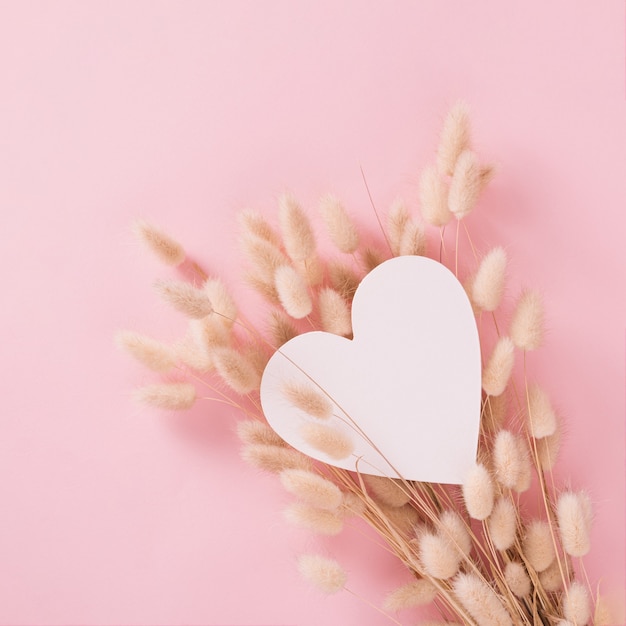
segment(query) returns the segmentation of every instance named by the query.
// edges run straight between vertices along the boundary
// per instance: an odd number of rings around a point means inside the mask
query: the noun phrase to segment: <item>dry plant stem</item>
[[[360,170],[362,177],[372,208],[374,212],[382,234],[389,249],[389,252],[393,255],[392,247],[386,232],[383,226],[380,216],[373,200],[365,174],[362,166],[360,165]]]

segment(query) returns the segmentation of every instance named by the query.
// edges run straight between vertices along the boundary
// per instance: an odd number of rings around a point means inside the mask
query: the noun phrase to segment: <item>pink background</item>
[[[304,549],[329,550],[349,569],[349,589],[376,602],[404,576],[396,563],[356,531],[322,543],[286,526],[280,512],[288,499],[274,479],[258,474],[239,460],[232,411],[207,406],[179,416],[138,408],[129,400],[132,387],[153,379],[116,351],[111,338],[116,328],[135,328],[169,340],[182,332],[184,322],[153,297],[149,283],[164,270],[138,252],[127,227],[136,216],[148,217],[176,234],[210,270],[234,280],[239,270],[233,235],[236,210],[249,205],[273,216],[276,195],[287,188],[311,205],[326,190],[339,194],[364,224],[374,224],[358,168],[362,164],[378,206],[386,207],[399,191],[413,199],[418,172],[432,157],[440,121],[449,104],[461,96],[471,104],[480,153],[499,162],[500,171],[472,225],[479,246],[504,244],[511,255],[511,295],[524,283],[544,291],[550,331],[545,349],[532,357],[532,366],[566,417],[568,434],[560,467],[560,482],[590,488],[596,509],[593,550],[586,562],[591,581],[601,580],[619,606],[624,582],[624,416],[626,139],[623,2],[427,2],[3,2],[0,7],[0,227],[2,238],[0,472],[0,622],[4,624],[363,624],[385,624],[387,620],[348,593],[326,598],[309,589],[295,574],[293,557]]]

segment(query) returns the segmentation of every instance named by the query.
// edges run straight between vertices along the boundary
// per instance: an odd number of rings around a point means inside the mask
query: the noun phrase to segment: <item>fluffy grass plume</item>
[[[536,438],[539,439],[552,435],[556,430],[557,426],[557,418],[547,393],[537,384],[531,384],[528,389],[528,428],[531,435]]]
[[[247,209],[240,212],[238,216],[239,225],[244,237],[255,237],[271,244],[276,248],[281,248],[281,240],[279,235],[264,217],[255,210]]]
[[[307,215],[292,195],[288,194],[283,194],[279,199],[279,223],[283,238],[283,242],[288,255],[294,261],[303,261],[314,256],[316,245],[313,231]]]
[[[505,275],[507,260],[506,252],[500,247],[496,247],[489,252],[482,260],[472,282],[471,298],[473,303],[481,309],[485,311],[494,311],[499,305],[503,296],[505,280]]]
[[[437,167],[440,172],[449,176],[453,175],[457,161],[462,153],[471,147],[471,130],[468,109],[465,103],[457,101],[449,111],[446,117],[441,131],[437,155]]]
[[[515,355],[514,346],[513,342],[507,337],[500,337],[497,342],[482,373],[482,386],[485,393],[491,396],[499,396],[504,392],[511,376],[513,368]]]
[[[437,594],[436,588],[428,581],[424,579],[420,579],[409,582],[390,592],[386,597],[383,603],[383,608],[388,611],[397,611],[422,606],[428,604],[434,600]]]
[[[210,315],[213,311],[213,306],[207,294],[204,290],[186,282],[173,280],[160,280],[155,283],[155,288],[162,298],[170,304],[176,309],[192,319],[199,319]]]
[[[448,197],[449,191],[448,184],[440,175],[435,166],[425,168],[420,178],[419,186],[420,206],[420,210],[423,220],[432,226],[441,227],[446,225],[452,217],[448,204]]]
[[[359,278],[349,266],[340,262],[334,262],[329,264],[328,270],[330,285],[348,301],[352,299],[360,282]]]
[[[269,330],[273,347],[277,349],[299,334],[298,330],[293,324],[290,319],[285,316],[281,311],[270,311]]]
[[[333,413],[333,405],[329,398],[321,391],[312,385],[306,383],[290,381],[283,385],[282,391],[287,400],[295,407],[316,418],[324,420],[330,418]]]
[[[284,513],[285,518],[292,524],[309,530],[318,534],[330,536],[338,535],[343,530],[344,524],[344,517],[339,511],[319,508],[300,502],[296,502],[287,507]]]
[[[337,561],[318,555],[301,555],[298,559],[298,569],[303,578],[319,590],[327,594],[333,594],[343,589],[346,583],[347,577],[346,573]]]
[[[135,398],[142,403],[159,408],[171,410],[185,410],[191,408],[195,402],[196,398],[196,390],[194,385],[184,382],[179,382],[175,383],[166,383],[154,384],[142,387],[135,391]]]
[[[191,319],[189,322],[189,333],[198,345],[211,354],[215,348],[229,345],[232,337],[231,333],[230,326],[217,316],[210,316],[200,319]]]
[[[419,560],[424,571],[427,575],[437,579],[449,579],[458,572],[462,557],[460,552],[453,544],[449,537],[439,533],[423,531],[418,538],[419,546]]]
[[[521,450],[516,435],[507,430],[501,430],[496,435],[493,447],[493,465],[495,476],[498,482],[505,487],[510,488],[514,488],[519,480],[522,467],[522,460],[520,457]]]
[[[551,565],[541,572],[539,574],[539,581],[544,590],[549,593],[555,592],[563,588],[563,578],[558,560],[554,559]]]
[[[145,246],[150,251],[163,263],[170,266],[177,266],[183,263],[186,257],[185,251],[181,245],[166,233],[147,222],[142,220],[137,220],[133,226],[133,230],[136,236]]]
[[[215,313],[219,314],[219,319],[221,322],[232,326],[237,317],[238,312],[237,307],[232,297],[223,282],[218,278],[208,278],[203,285],[202,288],[206,293],[211,303]]]
[[[253,444],[243,445],[241,455],[244,460],[254,466],[270,473],[278,474],[287,469],[309,469],[311,466],[311,459],[305,455],[293,449],[277,445]]]
[[[576,626],[583,626],[587,624],[591,616],[591,610],[589,594],[585,586],[578,581],[574,581],[569,586],[563,598],[563,614],[566,619]]]
[[[533,470],[529,449],[525,438],[521,436],[517,436],[516,441],[518,449],[519,467],[519,473],[518,478],[513,488],[517,493],[522,493],[528,490],[532,484]]]
[[[320,199],[320,211],[326,225],[329,234],[332,241],[339,250],[344,253],[351,254],[355,252],[359,245],[359,234],[354,224],[341,203],[335,196],[329,194]]]
[[[590,551],[590,533],[592,518],[592,509],[589,497],[584,491],[576,493],[568,491],[563,493],[558,497],[556,510],[559,530],[564,551],[573,557],[582,557]]]
[[[517,301],[509,330],[509,334],[515,345],[520,349],[529,351],[539,348],[542,343],[544,334],[544,314],[541,298],[537,292],[529,290],[524,290],[521,294]]]
[[[414,535],[415,526],[419,520],[419,515],[415,508],[409,504],[399,507],[391,507],[382,503],[377,506],[382,512],[385,519],[395,530],[406,537]]]
[[[250,281],[254,283],[254,279],[264,283],[273,283],[276,270],[284,265],[288,265],[289,261],[280,248],[270,241],[253,236],[247,236],[243,235],[240,241],[243,252],[251,267]]]
[[[307,284],[294,268],[288,265],[285,265],[278,268],[275,275],[275,284],[279,299],[286,313],[295,319],[302,319],[311,313],[313,306],[312,300],[309,294]]]
[[[376,500],[377,500],[391,507],[401,507],[407,504],[410,500],[410,494],[405,486],[404,488],[402,481],[382,476],[366,475],[363,478],[367,491],[372,493]]]
[[[347,303],[343,298],[340,293],[329,287],[323,287],[318,294],[318,305],[322,329],[327,332],[342,336],[347,336],[352,334],[352,323],[350,310]]]
[[[450,184],[448,195],[448,207],[451,213],[459,220],[467,216],[473,209],[478,199],[483,183],[481,175],[481,169],[476,156],[471,150],[464,150],[457,160],[452,178]]]
[[[506,420],[508,405],[508,399],[506,391],[498,396],[487,396],[484,401],[483,406],[481,424],[484,430],[488,432],[494,432],[503,426]]]
[[[463,498],[468,512],[471,517],[478,520],[483,520],[487,519],[493,509],[494,501],[494,485],[488,470],[483,464],[476,464],[469,472],[462,487]]]
[[[507,550],[513,546],[516,537],[517,523],[517,515],[515,507],[511,499],[501,495],[496,502],[490,515],[487,520],[487,525],[488,531],[494,546],[498,550],[502,551]]]
[[[124,350],[144,366],[154,371],[161,372],[166,372],[174,368],[177,360],[175,352],[170,346],[151,338],[132,331],[119,331],[115,337],[116,342],[119,347]]]
[[[531,581],[524,567],[520,562],[512,561],[506,564],[504,572],[505,579],[508,586],[515,596],[522,598],[528,596],[531,590]]]
[[[454,594],[462,605],[476,622],[478,626],[513,626],[513,622],[510,616],[499,597],[489,585],[474,574],[468,573],[461,573],[453,580],[452,587]]]
[[[287,491],[296,496],[305,503],[320,509],[334,510],[338,509],[342,502],[342,494],[340,489],[334,483],[314,472],[300,469],[287,469],[280,473],[280,479],[282,484]]]
[[[537,452],[537,457],[540,468],[544,471],[548,471],[552,470],[557,459],[561,444],[561,427],[557,422],[557,427],[555,431],[552,435],[536,440]]]
[[[522,542],[523,552],[529,564],[538,572],[543,571],[549,567],[555,559],[556,555],[553,541],[549,524],[542,520],[534,520],[527,523],[525,534]]]
[[[593,620],[594,626],[610,626],[615,624],[614,620],[612,618],[611,612],[605,597],[597,594]]]
[[[387,235],[393,255],[396,256],[400,255],[400,249],[402,240],[407,226],[410,221],[410,214],[405,204],[401,199],[397,199],[392,205],[387,216]]]
[[[407,224],[400,242],[399,253],[401,255],[412,255],[423,256],[426,251],[426,237],[423,228],[418,224],[412,221]]]
[[[361,261],[364,269],[367,274],[374,269],[379,265],[385,261],[385,256],[377,249],[373,247],[366,247],[361,254]]]
[[[441,532],[442,536],[447,537],[456,550],[465,556],[469,556],[472,548],[472,539],[468,532],[466,524],[459,514],[451,510],[445,510],[440,516]]]
[[[261,379],[259,371],[249,359],[237,349],[226,347],[222,347],[215,350],[214,355],[214,364],[218,373],[225,383],[232,389],[238,393],[243,394],[249,393],[259,388]]]
[[[256,444],[278,446],[287,446],[286,442],[267,424],[258,420],[247,419],[237,423],[237,434],[242,443],[247,444]]]
[[[351,455],[354,449],[354,444],[343,432],[332,426],[315,423],[304,423],[300,429],[300,433],[306,442],[314,448],[335,460],[341,460],[346,458]]]

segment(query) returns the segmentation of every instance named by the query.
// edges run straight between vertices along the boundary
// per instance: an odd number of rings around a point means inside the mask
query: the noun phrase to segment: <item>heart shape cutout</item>
[[[289,444],[309,456],[335,466],[362,473],[428,482],[460,484],[476,460],[481,404],[481,361],[477,326],[469,299],[456,277],[443,265],[426,257],[402,256],[383,262],[363,279],[355,294],[352,307],[353,340],[317,330],[297,336],[282,346],[270,359],[264,371],[261,384],[261,403],[269,424]],[[302,433],[305,424],[312,422],[330,424],[353,442],[353,453],[338,461],[308,443]],[[322,421],[295,407],[285,396],[285,384],[314,387],[332,401],[334,415]]]

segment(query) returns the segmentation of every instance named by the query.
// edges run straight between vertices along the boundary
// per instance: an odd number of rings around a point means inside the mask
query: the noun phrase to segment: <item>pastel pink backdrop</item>
[[[624,429],[626,125],[624,91],[624,3],[524,2],[426,2],[5,2],[0,5],[0,177],[2,401],[0,448],[0,622],[4,624],[298,624],[385,624],[386,619],[350,594],[322,598],[297,578],[293,557],[303,550],[329,550],[349,569],[349,589],[375,602],[404,578],[400,566],[358,532],[321,542],[285,526],[280,511],[288,499],[274,479],[259,474],[239,461],[232,410],[204,405],[185,415],[167,415],[134,406],[129,397],[132,387],[153,379],[113,349],[112,335],[117,328],[136,328],[169,340],[181,332],[184,324],[151,294],[151,280],[169,273],[138,252],[127,227],[137,215],[147,217],[174,232],[211,271],[234,280],[239,269],[234,234],[236,211],[250,205],[272,217],[277,194],[289,188],[308,206],[329,189],[341,196],[363,224],[374,224],[359,170],[362,165],[377,204],[384,208],[400,191],[414,201],[418,172],[432,157],[438,127],[448,105],[461,96],[471,105],[479,150],[499,163],[499,174],[472,224],[480,248],[502,243],[511,255],[511,296],[522,283],[544,291],[549,329],[546,348],[532,357],[533,372],[544,382],[568,422],[560,479],[591,490],[596,512],[592,552],[586,562],[591,581],[602,583],[619,607],[624,583]]]

